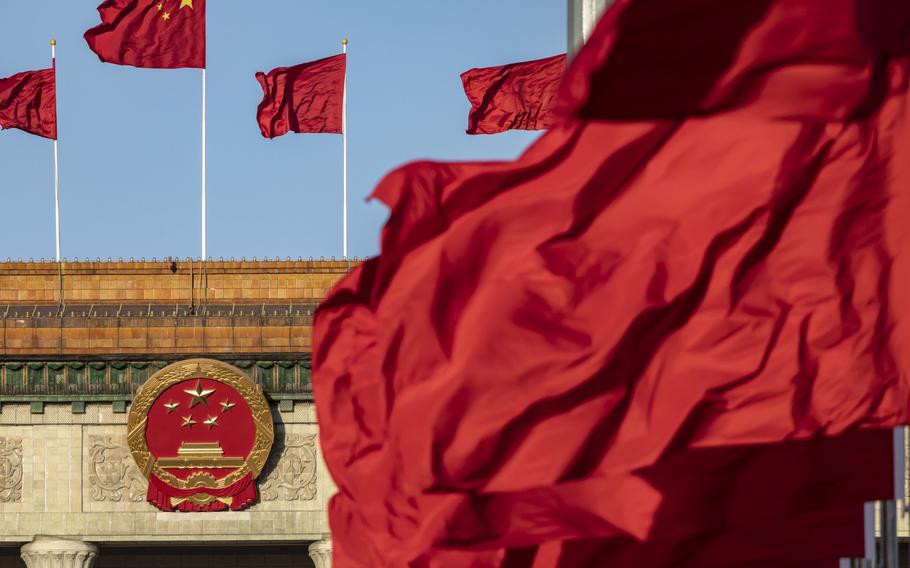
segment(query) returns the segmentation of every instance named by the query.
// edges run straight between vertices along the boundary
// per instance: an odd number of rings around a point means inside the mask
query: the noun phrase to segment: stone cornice
[[[50,400],[55,397],[65,401],[80,400],[107,400],[111,395],[119,399],[128,400],[136,390],[152,374],[177,358],[173,356],[170,361],[141,359],[137,360],[122,359],[118,360],[70,361],[0,361],[0,400]],[[299,354],[296,358],[244,359],[221,359],[241,369],[269,395],[278,400],[285,398],[281,395],[302,395],[306,398],[312,394],[310,354]]]

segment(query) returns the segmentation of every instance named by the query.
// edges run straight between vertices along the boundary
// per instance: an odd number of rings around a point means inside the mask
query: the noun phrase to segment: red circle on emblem
[[[149,409],[145,438],[150,453],[163,469],[180,479],[185,479],[194,473],[204,471],[217,479],[224,477],[241,466],[254,448],[256,427],[250,407],[239,393],[228,384],[209,378],[193,378],[172,385],[160,394]]]

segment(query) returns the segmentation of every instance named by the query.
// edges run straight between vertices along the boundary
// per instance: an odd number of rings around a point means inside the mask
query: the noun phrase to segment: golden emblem
[[[273,443],[274,429],[268,404],[260,388],[239,369],[223,362],[206,359],[193,359],[172,364],[155,373],[138,390],[130,408],[128,423],[128,442],[131,453],[143,475],[148,478],[153,474],[169,485],[181,490],[198,489],[222,489],[230,486],[249,473],[255,479],[264,467]],[[189,409],[200,404],[208,408],[207,397],[214,392],[212,388],[204,388],[202,382],[205,378],[222,383],[237,392],[249,406],[255,431],[253,446],[248,456],[224,456],[220,444],[214,442],[206,443],[182,442],[176,456],[152,456],[148,446],[146,430],[149,412],[160,395],[169,388],[184,381],[196,380],[195,384],[183,391],[190,396]],[[197,472],[182,480],[167,469],[235,468],[222,478],[216,478],[206,472]],[[211,430],[219,425],[218,416],[207,415],[204,424]],[[196,422],[191,416],[182,418],[184,427],[191,428]],[[204,501],[202,494],[189,496],[185,499],[197,503]],[[222,412],[230,410],[235,404],[221,402]],[[158,404],[171,412],[171,400],[166,404]]]

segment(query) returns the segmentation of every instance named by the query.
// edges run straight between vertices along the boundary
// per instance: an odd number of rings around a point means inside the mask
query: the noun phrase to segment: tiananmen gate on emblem
[[[256,498],[255,481],[264,466],[274,439],[273,424],[267,403],[260,389],[240,370],[228,364],[208,359],[193,359],[172,364],[155,373],[137,392],[130,410],[128,425],[128,438],[130,450],[140,470],[149,480],[147,500],[161,510],[202,511],[238,510],[249,506]]]

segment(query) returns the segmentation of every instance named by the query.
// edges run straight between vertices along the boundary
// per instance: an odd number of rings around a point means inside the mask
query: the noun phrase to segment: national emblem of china
[[[268,457],[274,438],[273,425],[268,405],[260,389],[240,370],[228,364],[208,359],[193,359],[169,365],[156,373],[138,390],[131,406],[128,423],[128,439],[130,450],[140,470],[149,480],[147,500],[161,510],[202,511],[238,510],[249,506],[256,498],[256,480]]]

